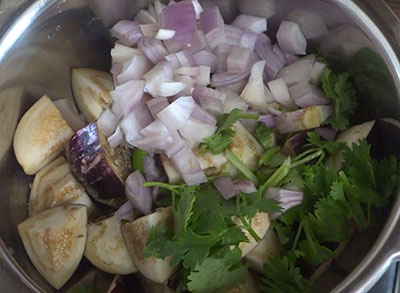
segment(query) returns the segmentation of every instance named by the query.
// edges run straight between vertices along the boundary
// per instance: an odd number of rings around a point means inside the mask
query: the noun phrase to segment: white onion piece
[[[246,102],[242,100],[238,94],[230,89],[225,87],[221,87],[223,88],[218,88],[219,91],[227,95],[223,106],[223,112],[225,113],[229,113],[233,110],[235,109],[239,109],[243,111],[243,112],[247,112],[249,106]]]
[[[151,214],[152,201],[151,188],[147,187],[143,187],[143,185],[146,181],[140,171],[135,171],[127,177],[126,181],[125,192],[127,199],[133,204],[134,208],[138,210],[145,215]]]
[[[275,53],[279,52],[277,50],[273,51],[273,47],[270,43],[269,39],[256,44],[255,51],[260,58],[265,61],[266,61],[266,65],[264,71],[264,77],[268,80],[274,79],[282,68],[284,67],[286,62],[279,56]]]
[[[123,144],[124,142],[124,136],[120,126],[118,126],[114,133],[109,137],[108,136],[108,140],[107,140],[112,150],[119,146]]]
[[[147,106],[149,109],[153,118],[155,119],[157,118],[157,114],[164,109],[169,105],[168,99],[163,97],[160,97],[151,99],[147,102]]]
[[[205,11],[204,10],[202,6],[201,5],[198,0],[192,0],[192,3],[194,7],[196,16],[196,19],[199,19],[200,17],[201,12]]]
[[[160,89],[159,91],[160,85],[161,83],[166,82],[172,81],[173,77],[173,72],[172,65],[170,62],[162,61],[164,62],[160,62],[156,65],[149,71],[147,73],[143,75],[143,79],[146,81],[145,90],[147,92],[153,96],[154,97],[161,96],[159,95]]]
[[[140,122],[137,118],[135,113],[133,112],[131,113],[125,117],[124,117],[120,123],[120,127],[124,135],[125,139],[125,141],[131,145],[132,146],[134,146],[137,140],[140,136],[140,131],[142,130],[142,126]]]
[[[246,86],[241,94],[241,98],[249,104],[252,109],[262,111],[266,111],[267,109],[268,102],[266,97],[268,93],[263,81],[263,75],[264,69],[266,62],[264,61],[259,61],[254,64],[251,70],[251,74],[248,82]]]
[[[190,186],[199,185],[197,184],[206,183],[207,179],[205,174],[201,168],[197,158],[191,150],[187,146],[180,151],[172,157],[172,161],[174,165],[181,175],[186,184]]]
[[[229,55],[227,59],[227,69],[229,73],[242,73],[249,69],[249,67],[252,55],[252,50],[244,48],[234,47]]]
[[[307,9],[298,9],[291,11],[284,19],[292,21],[299,25],[304,35],[307,39],[311,39],[319,37],[324,35],[328,33],[327,27],[322,17],[318,14],[311,10]]]
[[[161,27],[170,30],[174,30],[176,33],[173,38],[175,41],[180,42],[186,44],[192,44],[194,36],[196,29],[196,14],[194,6],[192,1],[186,0],[168,6],[164,8],[161,14]]]
[[[112,111],[119,119],[123,115],[128,115],[142,99],[144,93],[145,81],[130,80],[130,81],[118,86],[112,91],[110,93],[113,99]]]
[[[110,31],[110,32],[112,36],[117,38],[120,43],[127,46],[131,46],[135,45],[142,36],[142,32],[139,25],[136,22],[127,20],[122,20],[113,26],[113,27]]]
[[[162,11],[166,6],[167,5],[163,4],[160,0],[154,0],[154,5],[155,11],[158,17],[161,15]]]
[[[219,73],[228,71],[227,70],[227,59],[232,51],[233,50],[233,46],[229,44],[221,44],[216,47],[213,52],[217,58],[216,68],[216,72]]]
[[[291,112],[284,113],[274,118],[275,122],[275,125],[279,132],[283,134],[288,133],[306,130],[315,128],[320,127],[325,120],[334,112],[331,106],[313,106]]]
[[[225,42],[224,27],[224,21],[217,6],[212,8],[209,8],[203,11],[200,15],[200,24],[203,32],[205,36],[207,42],[211,49],[213,49],[217,46]]]
[[[213,184],[219,192],[224,198],[224,199],[228,200],[232,198],[237,195],[237,192],[233,184],[232,180],[230,176],[223,176],[213,180]]]
[[[281,70],[277,76],[277,78],[283,78],[285,82],[289,87],[301,82],[306,81],[310,81],[313,67],[315,60],[315,55],[309,55],[285,67]]]
[[[118,63],[123,63],[131,59],[135,55],[141,55],[143,54],[140,50],[128,47],[121,44],[116,43],[114,47],[111,51],[112,62],[113,64]]]
[[[203,123],[194,118],[190,118],[185,124],[184,126],[179,129],[179,132],[185,140],[188,147],[191,149],[198,147],[203,141],[203,139],[214,135],[217,128],[216,126]]]
[[[149,11],[141,9],[137,14],[134,20],[135,20],[135,22],[142,24],[150,24],[157,23],[157,20]]]
[[[282,21],[276,36],[279,44],[282,49],[283,50],[288,53],[300,55],[306,55],[307,41],[302,32],[298,24],[294,22],[286,21]]]
[[[143,37],[139,40],[138,45],[138,47],[143,53],[153,64],[157,64],[159,62],[164,59],[164,57],[168,55],[168,52],[162,42],[159,40],[147,37]]]
[[[222,88],[224,88],[230,90],[230,91],[235,93],[239,95],[241,94],[245,87],[247,83],[247,80],[245,79],[242,80],[222,87],[218,87],[215,89],[220,90]]]
[[[233,84],[246,79],[250,74],[250,71],[249,71],[239,74],[233,74],[226,72],[219,73],[215,74],[212,76],[211,85],[213,87],[223,87],[228,85]]]
[[[321,79],[326,66],[324,63],[321,63],[316,61],[314,64],[311,74],[310,83],[314,85],[320,85],[321,83]]]
[[[135,142],[135,146],[146,151],[150,153],[157,152],[165,151],[170,145],[174,143],[174,139],[171,134],[167,127],[158,119],[157,119],[146,127],[140,131],[140,136],[142,137]]]
[[[130,80],[140,80],[145,73],[149,71],[152,67],[152,65],[150,61],[143,55],[134,55],[131,60],[126,61],[122,65],[122,69],[121,73],[117,75],[118,84],[122,84]]]
[[[184,76],[194,78],[194,82],[191,86],[185,83],[187,87],[191,87],[191,89],[194,85],[199,86],[208,86],[210,83],[210,76],[211,72],[210,67],[206,66],[201,66],[197,67],[182,67],[175,69],[174,70],[174,74],[179,76],[175,78],[176,81],[183,81],[178,77],[180,76]]]
[[[202,30],[197,29],[195,33],[193,42],[191,47],[190,48],[191,53],[196,53],[207,48],[208,46],[207,42],[204,35],[202,31]]]
[[[242,32],[242,34],[240,42],[240,47],[245,48],[252,49],[250,50],[254,51],[256,44],[259,38],[258,35],[249,30],[245,29],[243,29]]]
[[[167,81],[163,81],[165,82],[160,83],[158,87],[157,95],[163,97],[168,97],[173,96],[179,93],[185,88],[185,84],[181,82]]]
[[[107,137],[111,136],[115,131],[118,125],[118,118],[113,114],[111,110],[107,109],[106,109],[101,115],[97,121],[97,125],[99,129],[102,133],[104,135]]]
[[[243,1],[239,1],[239,9],[241,13],[251,15],[268,19],[269,18],[275,14],[276,8],[276,0],[247,0]]]
[[[262,33],[266,31],[267,31],[267,22],[266,18],[249,15],[244,14],[240,14],[240,15],[236,17],[232,24],[234,26],[244,29],[248,29],[256,33]]]
[[[156,161],[154,157],[149,155],[143,158],[143,163],[144,173],[147,181],[160,181],[161,175],[161,173],[159,169],[156,164]]]
[[[68,124],[75,132],[85,127],[86,124],[82,118],[79,114],[72,100],[66,99],[62,99],[54,101],[54,103],[64,119]]]
[[[173,68],[176,68],[185,66],[192,67],[190,66],[195,66],[195,62],[192,55],[188,49],[185,49],[178,52],[167,55],[165,58],[168,61],[172,63]]]
[[[159,30],[160,29],[158,24],[156,23],[152,24],[144,24],[140,25],[140,30],[141,28],[142,34],[145,38],[146,37],[154,38],[157,34]]]
[[[205,110],[203,110],[200,106],[196,105],[195,106],[191,115],[191,117],[203,123],[210,125],[215,126],[217,122],[216,118],[211,114]]]
[[[164,29],[160,29],[157,33],[155,37],[156,39],[163,40],[168,40],[173,39],[176,33],[176,31],[172,30]]]
[[[241,179],[233,181],[233,187],[234,187],[236,191],[245,193],[249,194],[252,193],[257,192],[257,189],[252,181],[248,180],[239,180]]]
[[[327,105],[330,101],[324,94],[321,89],[307,82],[302,82],[289,88],[289,92],[291,96],[297,105],[302,108],[317,105]]]
[[[266,190],[264,194],[264,198],[272,199],[277,201],[280,202],[280,205],[282,209],[280,212],[271,213],[271,219],[274,220],[291,208],[300,205],[303,199],[303,194],[302,192],[283,189],[274,187],[271,187]]]
[[[163,124],[167,126],[169,130],[170,129],[174,130],[178,129],[184,125],[190,117],[195,105],[195,102],[192,97],[188,96],[183,96],[174,101],[174,102],[157,114],[157,116]]]
[[[197,103],[201,105],[202,108],[213,113],[218,114],[222,114],[223,112],[223,106],[226,98],[226,94],[222,93],[222,92],[205,87],[196,87],[192,93],[193,98]]]
[[[115,219],[118,221],[123,221],[123,220],[127,221],[131,220],[134,216],[134,207],[131,201],[126,201],[115,213]]]
[[[269,89],[270,89],[272,94],[277,102],[282,105],[289,110],[294,110],[298,108],[290,96],[288,88],[286,84],[282,78],[281,78],[268,82]]]
[[[148,107],[147,108],[147,103],[151,98],[151,96],[144,94],[143,98],[139,101],[138,105],[134,108],[133,112],[134,112],[142,128],[146,127],[151,123],[154,121],[154,120]]]
[[[178,52],[183,50],[188,47],[184,44],[179,42],[177,42],[173,40],[166,40],[165,39],[164,44],[167,49],[167,50],[170,54]]]
[[[113,77],[113,82],[115,87],[119,85],[121,84],[118,81],[118,75],[121,74],[123,67],[123,63],[114,63],[111,68],[110,71]]]

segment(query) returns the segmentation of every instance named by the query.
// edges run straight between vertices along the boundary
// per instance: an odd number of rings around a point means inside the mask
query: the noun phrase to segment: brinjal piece
[[[72,71],[71,80],[74,97],[79,109],[89,123],[98,119],[105,108],[113,102],[110,93],[114,88],[112,76],[110,73],[88,68],[74,68]]]
[[[31,188],[28,206],[28,212],[30,217],[35,215],[44,210],[54,207],[67,204],[80,204],[85,205],[88,209],[88,215],[92,214],[96,209],[93,203],[82,187],[73,176],[68,163],[64,157],[59,157],[36,174]]]
[[[87,210],[85,206],[81,205],[69,205],[52,208],[30,218],[18,225],[18,230],[26,251],[33,264],[40,273],[54,288],[59,289],[68,281],[78,266],[82,258],[85,246],[87,233]]]
[[[31,175],[35,174],[62,153],[66,144],[74,132],[63,118],[61,114],[55,105],[48,96],[43,96],[26,112],[20,121],[15,132],[14,139],[14,150],[17,160],[24,170],[26,174]]]
[[[114,216],[98,222],[89,224],[88,227],[87,241],[84,256],[96,267],[105,272],[113,274],[125,275],[137,272],[137,269],[130,256],[122,235],[121,228],[121,222],[119,221]]]
[[[66,155],[74,173],[77,178],[91,195],[96,198],[106,198],[123,197],[125,193],[125,180],[131,171],[131,166],[130,161],[131,153],[127,148],[120,146],[114,150],[110,148],[106,138],[98,129],[97,124],[94,122],[77,132],[70,140],[66,149]]]
[[[140,273],[152,281],[160,284],[166,282],[176,271],[177,267],[170,266],[171,257],[167,257],[164,259],[159,259],[153,256],[146,258],[144,254],[149,234],[150,228],[159,224],[164,224],[172,230],[173,228],[173,220],[172,207],[161,209],[149,215],[145,216],[123,225],[122,230],[126,245],[135,264]]]

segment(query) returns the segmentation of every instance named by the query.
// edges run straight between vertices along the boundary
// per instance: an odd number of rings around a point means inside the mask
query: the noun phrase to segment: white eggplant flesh
[[[167,257],[164,259],[158,259],[153,256],[148,258],[144,257],[144,253],[149,234],[150,228],[159,224],[164,224],[172,230],[173,228],[173,220],[172,207],[161,209],[149,215],[145,216],[123,225],[122,232],[127,246],[131,256],[139,272],[144,276],[152,281],[160,284],[165,282],[176,272],[177,267],[170,266],[171,257]]]
[[[73,68],[71,79],[74,97],[80,111],[84,116],[88,122],[92,122],[98,119],[105,108],[113,102],[110,93],[114,88],[112,75],[106,72],[88,68]]]
[[[73,131],[68,124],[63,118],[61,114],[55,105],[48,96],[43,96],[26,112],[20,121],[15,132],[13,144],[14,144],[14,150],[17,160],[22,167],[26,174],[31,175],[35,174],[62,153],[68,141],[73,134]]]
[[[246,278],[246,283],[243,284],[231,289],[225,292],[228,293],[256,293],[260,292],[259,289],[259,287],[254,277],[251,273],[248,273],[247,280]]]
[[[84,256],[96,267],[105,272],[112,274],[125,275],[137,272],[137,269],[130,256],[122,235],[121,228],[121,222],[119,221],[114,216],[95,223],[89,223],[88,228],[87,241]]]
[[[59,157],[36,174],[32,184],[28,205],[28,212],[30,217],[31,217],[47,209],[66,204],[81,204],[87,207],[89,216],[96,211],[96,208],[84,189],[78,182],[73,175],[71,171],[68,163],[64,157]]]
[[[179,172],[175,167],[171,159],[169,159],[166,155],[162,154],[161,156],[161,160],[164,170],[167,175],[168,179],[168,182],[171,184],[176,184],[182,182],[183,179],[182,178]]]
[[[85,206],[81,205],[70,205],[52,208],[26,220],[17,227],[26,251],[33,264],[42,276],[56,289],[60,289],[70,278],[78,266],[82,258],[85,246],[87,234],[87,211]]]
[[[270,218],[268,213],[262,212],[258,212],[252,219],[251,226],[254,231],[259,237],[261,239],[263,239],[267,233],[270,227]],[[242,258],[248,255],[260,242],[253,238],[247,230],[243,229],[244,233],[249,240],[249,242],[243,242],[239,243],[239,247],[242,252]],[[242,221],[236,216],[232,218],[232,219],[235,224],[242,226]]]
[[[265,264],[268,264],[269,258],[279,253],[281,247],[279,239],[277,235],[273,229],[269,229],[269,230],[265,236],[255,248],[248,254],[245,256],[244,260],[249,263],[251,268],[258,272],[263,273]]]

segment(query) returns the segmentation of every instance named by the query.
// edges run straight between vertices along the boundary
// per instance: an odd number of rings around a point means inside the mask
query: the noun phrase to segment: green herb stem
[[[302,220],[299,225],[298,230],[295,237],[293,244],[291,249],[294,250],[295,250],[296,247],[300,237],[302,230],[303,227]]]
[[[226,150],[225,152],[225,156],[227,160],[243,174],[246,178],[250,180],[257,186],[259,185],[259,181],[258,179],[252,171],[230,150]]]
[[[243,216],[239,216],[240,219],[244,227],[250,234],[254,239],[257,242],[261,241],[261,239],[254,230],[251,226],[251,225]]]
[[[270,187],[275,187],[279,185],[289,172],[291,167],[291,159],[289,156],[285,161],[272,175],[262,186],[262,192]]]
[[[324,153],[324,151],[322,150],[320,150],[313,153],[302,159],[297,161],[290,165],[290,168],[294,168],[298,166],[302,165],[315,159],[323,155]]]
[[[258,120],[260,117],[260,115],[256,114],[240,114],[240,119],[249,119]]]
[[[182,186],[175,185],[171,185],[166,183],[158,182],[145,182],[143,185],[143,187],[158,187],[166,189],[174,193],[178,192],[181,187]]]

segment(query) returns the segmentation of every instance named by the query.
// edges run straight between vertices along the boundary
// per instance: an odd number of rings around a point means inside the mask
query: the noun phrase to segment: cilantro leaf
[[[277,234],[279,239],[282,246],[286,246],[295,237],[295,234],[291,228],[291,227],[283,225],[277,221],[273,221],[272,224],[272,226],[275,230]]]
[[[321,245],[318,243],[314,243],[315,249],[311,246],[310,245],[308,241],[305,240],[301,242],[300,241],[299,248],[302,253],[302,259],[303,259],[307,262],[313,266],[318,266],[327,261],[336,254],[331,250],[326,247]]]
[[[267,127],[264,123],[260,122],[258,122],[256,130],[254,135],[255,137],[265,150],[268,150],[272,145],[273,144],[275,135],[274,134],[271,129]]]
[[[397,159],[393,156],[382,160],[378,163],[374,161],[374,170],[376,186],[376,189],[379,190],[380,194],[387,199],[391,196],[394,190],[397,183],[398,163]]]
[[[193,213],[193,206],[196,199],[193,191],[186,190],[179,195],[173,195],[174,201],[178,201],[178,203],[173,205],[174,209],[174,229],[176,235],[186,230],[190,220]]]
[[[265,266],[265,278],[262,279],[263,283],[261,290],[268,293],[300,293],[298,292],[307,293],[314,292],[311,287],[310,282],[304,279],[300,273],[300,269],[289,263],[288,257],[274,256]]]
[[[336,141],[322,141],[320,136],[317,132],[313,131],[307,133],[308,139],[308,146],[316,147],[319,148],[332,155],[344,149],[346,145],[345,143]]]
[[[265,212],[269,213],[276,212],[280,212],[281,210],[280,204],[277,201],[263,197],[261,190],[257,191],[257,192],[249,194],[242,193],[237,197],[238,205],[240,209],[238,213],[240,216],[252,218],[259,212]]]
[[[271,148],[266,151],[260,159],[259,161],[259,165],[263,165],[269,167],[275,168],[281,166],[286,159],[287,157],[283,155],[280,151],[280,147],[276,146]]]
[[[190,291],[195,293],[208,292],[223,292],[240,284],[245,283],[248,271],[247,266],[241,263],[241,252],[239,248],[235,247],[231,252],[225,254],[224,258],[207,258],[192,271],[188,277],[189,281],[187,285]]]
[[[349,116],[354,113],[354,111],[358,105],[354,96],[356,93],[350,80],[349,81],[350,76],[348,72],[337,74],[333,73],[329,68],[326,68],[323,73],[322,78],[322,88],[325,94],[332,102],[334,110],[334,115],[327,119],[325,123],[330,125],[336,130],[344,130],[348,127],[349,123]]]

